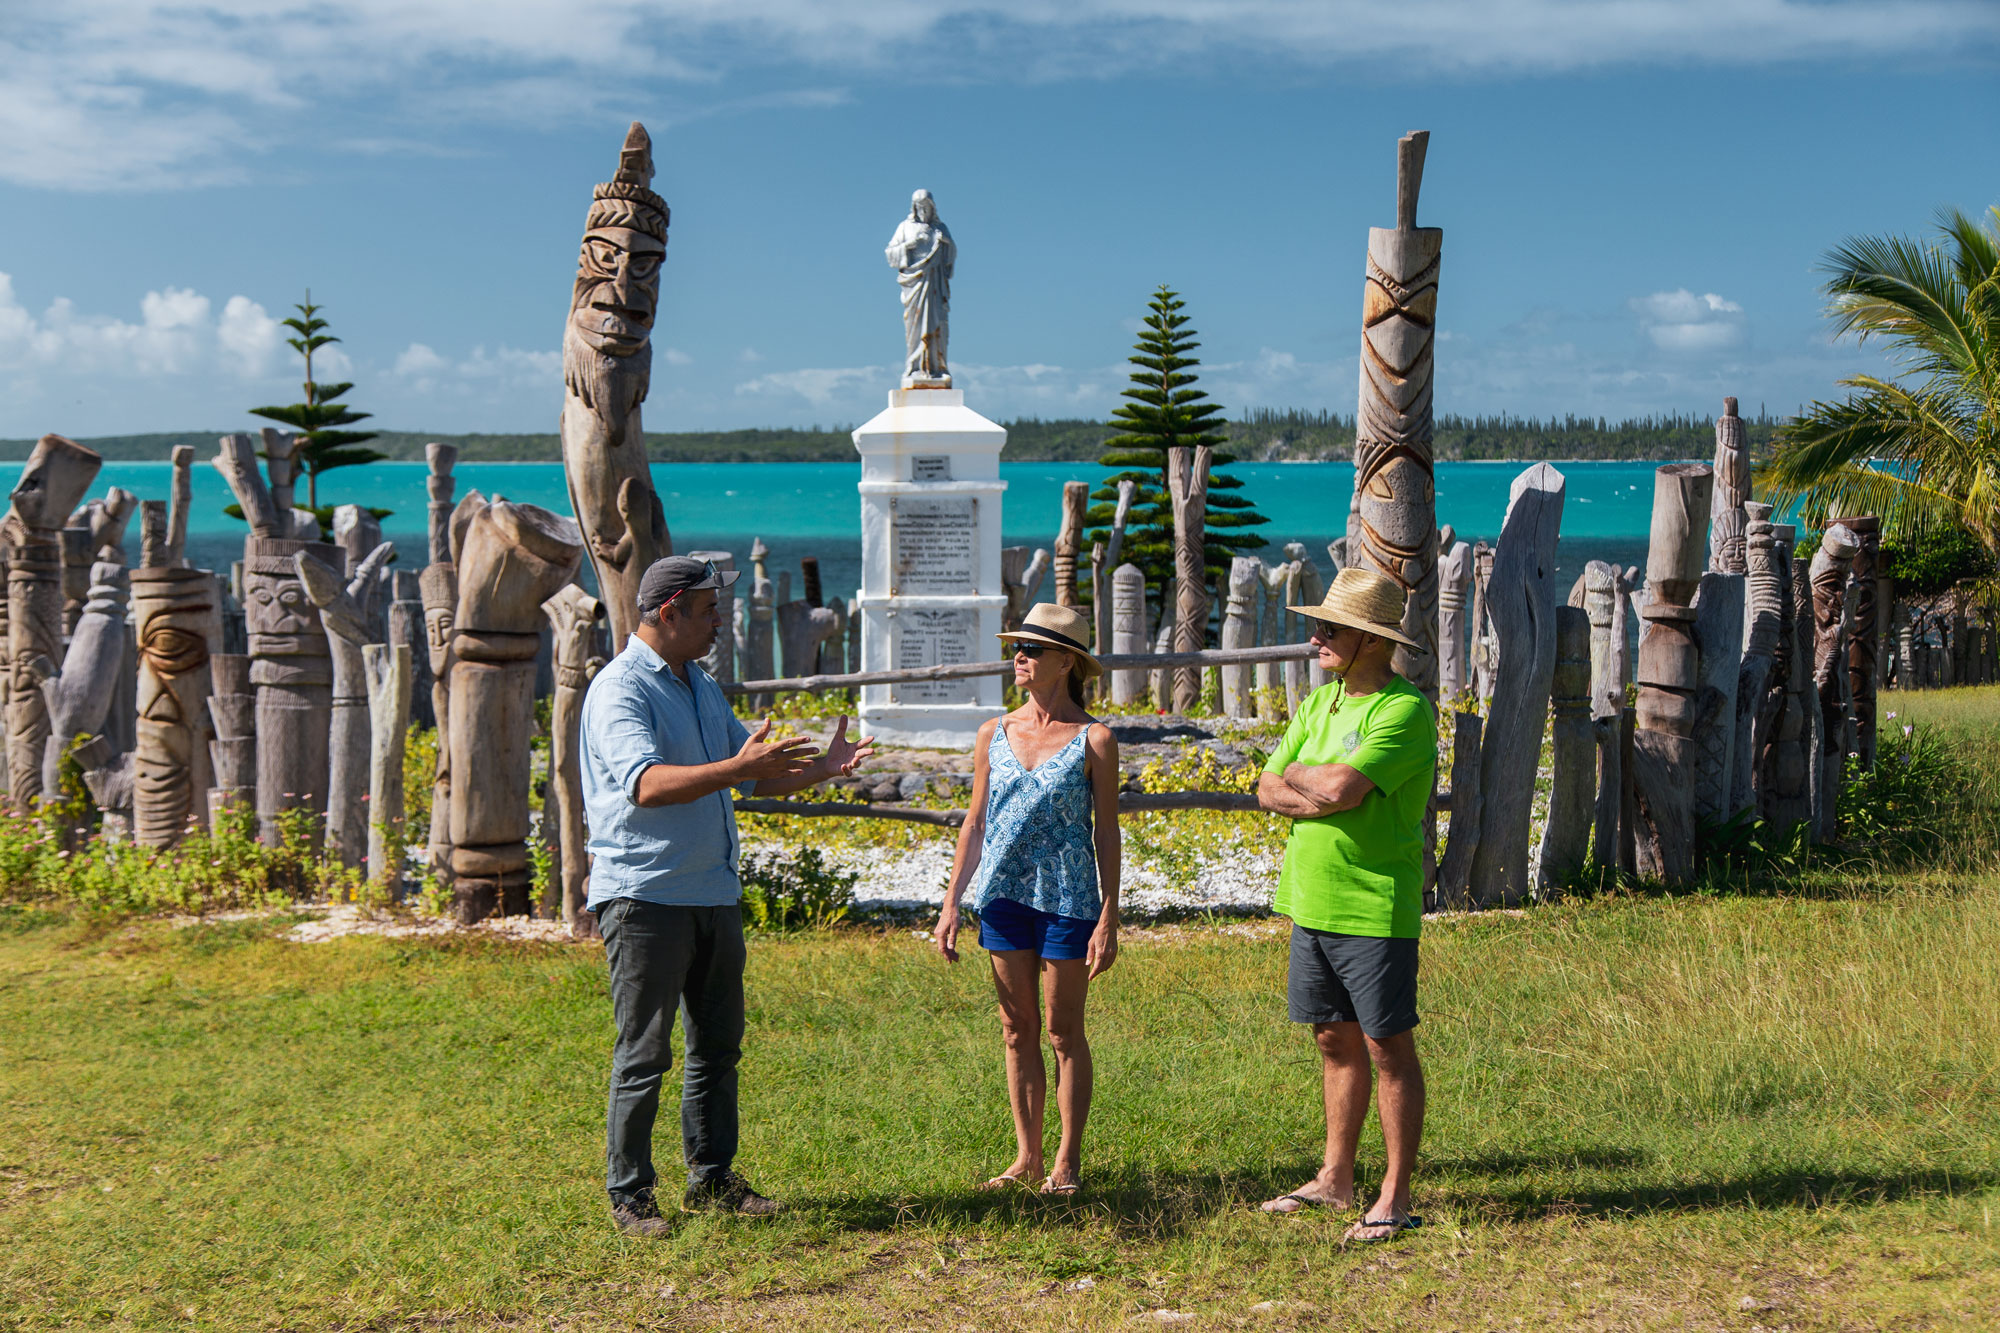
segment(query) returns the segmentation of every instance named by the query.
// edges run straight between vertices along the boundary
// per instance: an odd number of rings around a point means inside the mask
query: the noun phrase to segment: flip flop
[[[1080,1189],[1080,1182],[1074,1182],[1058,1185],[1045,1180],[1040,1189],[1040,1193],[1047,1196],[1069,1197],[1078,1193]]]
[[[1335,1206],[1323,1199],[1296,1193],[1289,1193],[1259,1205],[1259,1211],[1272,1215],[1281,1216],[1294,1215],[1311,1209]],[[1290,1199],[1300,1206],[1292,1208],[1274,1208],[1269,1204],[1280,1203]]]
[[[1365,1219],[1355,1224],[1355,1229],[1366,1228],[1392,1228],[1388,1235],[1376,1236],[1360,1236],[1350,1234],[1342,1239],[1362,1244],[1385,1243],[1396,1239],[1403,1233],[1421,1228],[1425,1223],[1421,1216],[1411,1215],[1404,1218]]]
[[[1031,1182],[1022,1176],[1001,1174],[974,1187],[978,1192],[999,1192],[1014,1186],[1031,1187]]]

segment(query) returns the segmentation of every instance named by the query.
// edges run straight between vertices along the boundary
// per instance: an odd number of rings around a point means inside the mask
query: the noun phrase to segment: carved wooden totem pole
[[[1583,870],[1590,845],[1597,784],[1597,767],[1591,717],[1591,618],[1585,610],[1565,605],[1555,607],[1555,662],[1551,686],[1553,740],[1550,802],[1540,850],[1536,881],[1539,894],[1545,901],[1555,896]]]
[[[102,560],[93,566],[91,582],[59,674],[42,682],[51,721],[50,734],[44,748],[41,785],[46,793],[59,788],[61,760],[66,749],[78,736],[97,736],[104,728],[124,661],[127,633],[128,575],[122,564]]]
[[[1848,634],[1851,616],[1848,587],[1851,569],[1862,545],[1858,537],[1841,522],[1828,527],[1819,550],[1809,564],[1814,634],[1813,678],[1818,697],[1820,723],[1818,766],[1814,788],[1815,834],[1820,841],[1831,841],[1837,830],[1837,795],[1843,779],[1849,721]]]
[[[39,439],[11,494],[8,579],[9,691],[7,710],[9,789],[15,805],[26,808],[43,794],[42,765],[52,723],[40,683],[63,657],[63,566],[62,527],[96,477],[103,459],[93,450],[52,433]]]
[[[1257,593],[1261,580],[1260,562],[1253,557],[1237,556],[1232,559],[1228,572],[1227,593],[1221,629],[1221,648],[1228,649],[1253,647],[1255,639]],[[1248,718],[1254,715],[1254,671],[1251,664],[1224,664],[1220,672],[1224,715],[1233,718]]]
[[[1774,654],[1770,738],[1763,761],[1767,784],[1759,806],[1765,819],[1781,829],[1812,819],[1812,773],[1817,765],[1816,736],[1818,705],[1813,683],[1812,600],[1808,560],[1794,556],[1795,524],[1774,524],[1773,534],[1778,572],[1784,580],[1784,610],[1779,627],[1778,649]]]
[[[574,576],[584,552],[578,525],[545,509],[502,500],[453,516],[460,593],[454,627],[450,706],[452,864],[458,917],[467,923],[495,913],[524,914],[530,905],[528,867],[530,743],[534,730],[534,673],[546,601]]]
[[[173,846],[191,826],[207,819],[207,790],[213,785],[210,752],[210,656],[222,637],[216,583],[209,571],[168,566],[132,570],[133,608],[139,639],[138,730],[133,769],[134,838],[141,846]]]
[[[251,658],[246,654],[211,654],[211,694],[208,705],[213,734],[209,749],[213,779],[208,798],[209,826],[215,828],[227,812],[255,810],[257,747],[255,727],[255,695],[250,679]]]
[[[1483,707],[1491,702],[1497,659],[1497,648],[1487,607],[1487,592],[1494,565],[1495,553],[1483,540],[1474,544],[1473,557],[1472,617],[1468,666],[1470,680]]]
[[[1438,633],[1439,697],[1444,700],[1454,700],[1466,685],[1467,655],[1465,614],[1473,577],[1473,548],[1465,541],[1456,541],[1439,556],[1438,592],[1439,596]]]
[[[292,511],[280,509],[258,469],[255,444],[247,434],[222,437],[215,465],[230,485],[253,531],[245,540],[243,591],[252,683],[256,690],[257,800],[260,839],[269,847],[281,841],[278,817],[284,810],[302,808],[325,813],[329,763],[329,724],[332,702],[332,666],[325,628],[297,575],[296,557],[303,552],[333,567],[345,559],[337,545],[278,536],[281,529],[295,530]]]
[[[1200,652],[1205,646],[1208,600],[1205,575],[1205,527],[1207,490],[1213,450],[1204,444],[1191,449],[1184,446],[1169,450],[1167,468],[1174,527],[1175,585],[1174,652]],[[1202,671],[1195,665],[1173,671],[1173,711],[1185,715],[1193,710],[1200,697]]]
[[[595,938],[598,934],[594,916],[583,909],[588,894],[589,857],[581,787],[579,736],[581,709],[589,681],[603,661],[594,654],[596,622],[605,614],[602,603],[575,584],[568,584],[543,602],[542,609],[553,629],[557,678],[551,713],[551,770],[554,805],[553,817],[558,821],[563,918],[575,938]],[[545,806],[544,821],[552,817]]]
[[[353,576],[345,579],[335,567],[303,552],[295,557],[296,572],[326,631],[332,664],[332,679],[327,786],[326,849],[331,856],[352,869],[362,866],[370,845],[369,826],[374,817],[367,804],[372,746],[370,701],[363,648],[374,639],[371,608],[379,584],[376,575],[395,551],[391,543],[381,543],[357,563]]]
[[[1737,411],[1737,398],[1726,396],[1723,414],[1715,420],[1715,484],[1708,570],[1715,573],[1742,574],[1746,572],[1744,503],[1751,497],[1751,466],[1744,424]]]
[[[1874,767],[1876,750],[1878,669],[1880,622],[1885,609],[1878,596],[1878,569],[1881,540],[1881,518],[1872,515],[1845,517],[1839,520],[1860,542],[1851,568],[1855,586],[1853,625],[1848,649],[1849,685],[1859,767],[1866,771]]]
[[[413,652],[407,643],[365,645],[362,650],[368,696],[370,739],[368,794],[367,871],[369,878],[394,893],[400,891],[403,869],[395,852],[402,847],[405,816],[404,756],[410,724],[413,677]]]
[[[1148,646],[1146,591],[1143,571],[1136,565],[1127,563],[1117,566],[1112,575],[1113,619],[1112,654],[1133,655],[1147,652]],[[1144,697],[1148,687],[1145,671],[1122,669],[1112,673],[1111,696],[1114,703],[1131,704]]]
[[[1499,646],[1493,700],[1481,743],[1479,842],[1471,868],[1471,889],[1475,902],[1518,904],[1529,895],[1529,837],[1535,780],[1556,662],[1556,611],[1559,598],[1554,583],[1555,554],[1566,490],[1564,475],[1545,462],[1527,469],[1515,479],[1485,600]]]
[[[1618,570],[1607,562],[1589,561],[1584,572],[1582,606],[1590,627],[1589,715],[1597,753],[1596,771],[1597,787],[1593,816],[1592,859],[1601,872],[1618,864],[1619,819],[1623,786],[1620,719],[1624,709],[1622,633],[1624,629]],[[1619,636],[1614,650],[1613,635]]]
[[[1358,513],[1349,553],[1357,563],[1392,577],[1407,590],[1404,633],[1425,648],[1396,647],[1395,669],[1434,701],[1438,695],[1438,561],[1433,452],[1433,351],[1442,229],[1417,227],[1415,219],[1429,132],[1417,131],[1403,137],[1398,144],[1397,227],[1370,229],[1365,283],[1356,448],[1356,497]]]
[[[1088,506],[1089,483],[1081,481],[1065,482],[1062,499],[1060,525],[1054,545],[1054,594],[1057,605],[1074,608],[1080,605],[1077,576],[1078,559],[1081,552],[1085,516]]]
[[[1709,571],[1700,580],[1693,631],[1698,661],[1697,717],[1693,735],[1695,760],[1693,798],[1696,820],[1723,821],[1736,812],[1729,805],[1735,760],[1736,708],[1744,633],[1746,580],[1744,575]]]
[[[650,384],[651,340],[670,215],[666,202],[649,188],[654,172],[650,138],[641,123],[631,124],[613,180],[596,186],[587,216],[573,296],[563,341],[565,400],[559,424],[570,500],[611,621],[614,653],[621,651],[637,622],[637,592],[645,569],[673,551],[664,513],[651,481],[639,410]]]
[[[1736,701],[1736,738],[1728,808],[1731,814],[1747,809],[1762,809],[1761,789],[1768,779],[1766,753],[1773,713],[1769,706],[1771,681],[1784,622],[1787,581],[1784,577],[1769,505],[1751,500],[1744,505],[1746,516],[1745,545],[1748,608]]]
[[[1631,780],[1636,805],[1634,831],[1636,867],[1641,877],[1682,884],[1692,876],[1695,827],[1693,796],[1700,665],[1694,627],[1697,613],[1693,604],[1705,563],[1704,544],[1713,492],[1713,470],[1705,464],[1673,464],[1657,469],[1647,571],[1649,593],[1640,614],[1646,623],[1638,649],[1638,691]]]

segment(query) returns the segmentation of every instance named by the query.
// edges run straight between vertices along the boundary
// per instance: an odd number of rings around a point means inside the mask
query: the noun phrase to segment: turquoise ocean
[[[745,567],[752,539],[760,536],[771,549],[773,575],[808,555],[819,558],[826,593],[851,595],[859,581],[859,463],[661,464],[652,468],[677,551],[730,550]],[[1558,569],[1572,578],[1590,558],[1642,565],[1656,461],[1556,463],[1567,481]],[[1303,540],[1324,568],[1326,542],[1344,532],[1354,469],[1348,463],[1232,464],[1244,494],[1268,520],[1266,558],[1277,559],[1285,542]],[[398,564],[409,569],[423,563],[426,514],[425,464],[386,462],[337,470],[321,480],[321,503],[361,503],[393,511],[383,528],[398,545]],[[1052,545],[1064,481],[1098,480],[1105,472],[1082,463],[1003,463],[1005,540],[1010,544]],[[1446,461],[1436,467],[1438,518],[1468,540],[1498,536],[1511,483],[1525,464]],[[221,512],[232,498],[222,477],[203,460],[195,467],[189,555],[199,564],[221,569],[240,556],[244,525]],[[562,467],[552,463],[462,463],[456,470],[459,496],[470,490],[569,512]],[[172,468],[164,462],[117,462],[104,465],[91,496],[121,485],[143,498],[165,498]],[[126,543],[136,559],[136,517]]]

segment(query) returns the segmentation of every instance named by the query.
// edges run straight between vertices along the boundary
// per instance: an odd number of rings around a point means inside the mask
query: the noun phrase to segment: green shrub
[[[809,847],[787,852],[746,852],[740,857],[739,876],[742,881],[745,916],[752,928],[779,932],[830,927],[845,919],[852,910],[858,875],[829,868],[818,848]]]

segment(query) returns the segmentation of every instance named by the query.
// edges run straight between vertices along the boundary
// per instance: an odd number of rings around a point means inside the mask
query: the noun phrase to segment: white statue
[[[949,309],[949,284],[955,260],[955,245],[947,227],[940,221],[930,191],[919,188],[913,195],[910,216],[901,222],[886,250],[888,263],[897,270],[902,294],[907,350],[903,387],[950,387],[946,355]]]

